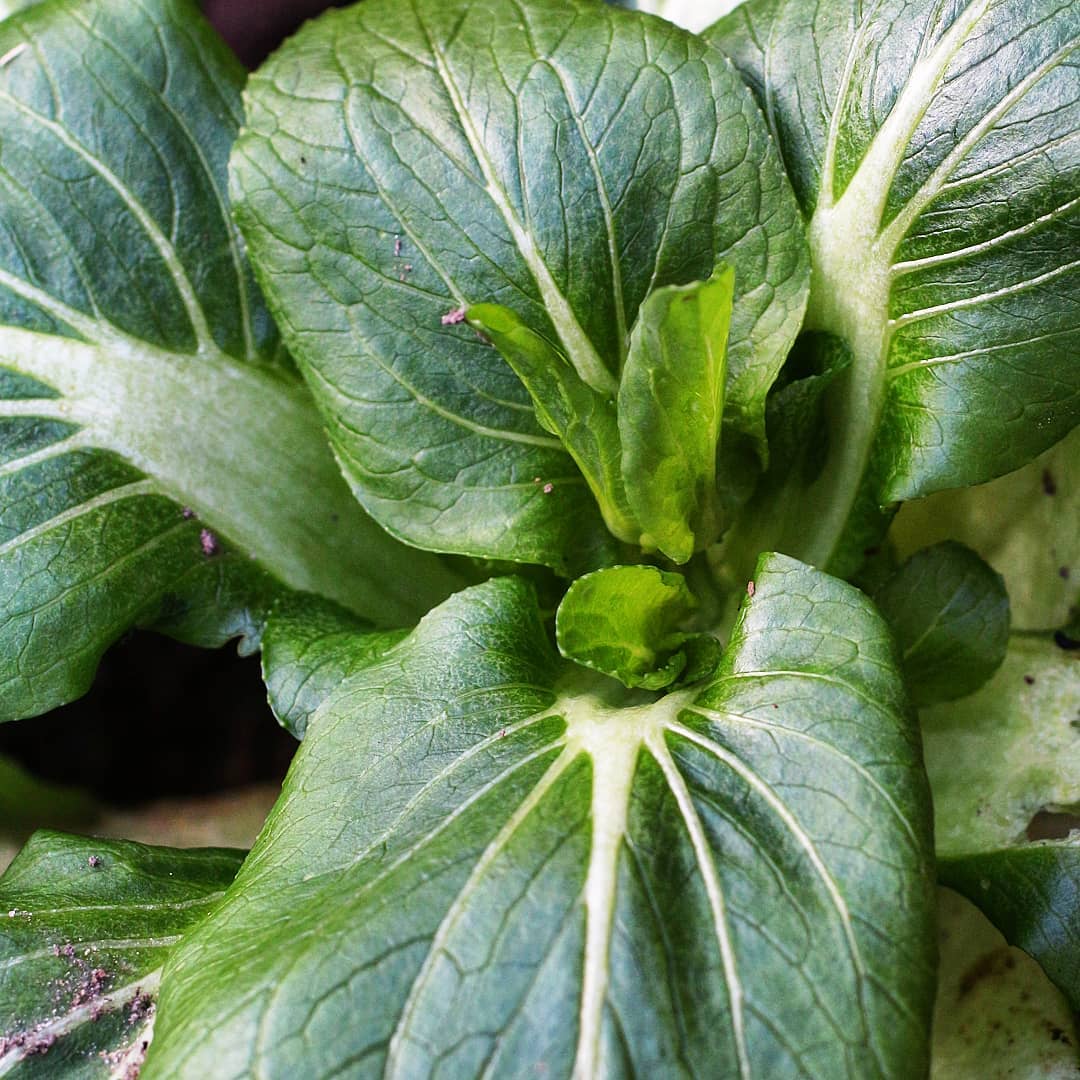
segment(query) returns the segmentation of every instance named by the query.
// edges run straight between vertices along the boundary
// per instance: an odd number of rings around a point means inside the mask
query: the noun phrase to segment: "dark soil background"
[[[279,727],[268,709],[257,657],[240,658],[231,646],[215,652],[195,649],[152,634],[135,632],[114,646],[102,661],[94,687],[87,696],[48,715],[0,727],[0,752],[18,761],[39,777],[85,788],[113,806],[131,805],[170,796],[202,795],[282,779],[297,743]],[[248,67],[253,67],[308,18],[335,4],[320,0],[204,0],[206,14]]]

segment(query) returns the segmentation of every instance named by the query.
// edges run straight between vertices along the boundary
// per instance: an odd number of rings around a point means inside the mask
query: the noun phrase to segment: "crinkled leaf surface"
[[[313,716],[277,808],[221,908],[187,938],[166,969],[156,1034],[142,1078],[202,1076],[536,1076],[665,1076],[858,1077],[923,1075],[933,978],[932,883],[927,797],[918,743],[885,625],[857,590],[784,557],[766,557],[724,660],[711,682],[666,697],[630,692],[558,660],[547,641],[530,588],[516,578],[498,579],[453,596],[385,655],[332,687]]]
[[[0,56],[17,49],[0,70],[0,615],[0,719],[41,712],[84,691],[104,648],[135,621],[160,622],[191,638],[213,642],[252,628],[253,614],[276,583],[321,592],[386,623],[414,617],[447,591],[448,575],[425,557],[405,552],[362,514],[338,476],[310,396],[287,364],[242,253],[225,198],[227,154],[237,129],[241,70],[190,3],[168,0],[131,4],[77,0],[35,6],[0,26]]]
[[[620,680],[626,686],[656,690],[670,685],[683,675],[696,639],[705,636],[686,633],[686,624],[698,605],[685,579],[679,574],[665,572],[650,566],[622,566],[597,571],[575,581],[565,595],[556,614],[556,637],[561,654],[569,659]],[[712,659],[719,659],[719,643],[709,638],[716,646]],[[711,674],[711,668],[696,675]]]
[[[628,502],[643,533],[641,544],[646,550],[658,550],[677,563],[686,563],[696,550],[707,548],[720,536],[722,524],[716,473],[725,397],[726,351],[732,312],[733,271],[721,265],[707,281],[655,290],[642,305],[631,333],[628,354],[618,394],[618,416],[623,476]]]
[[[750,0],[705,34],[727,51],[756,87],[808,220],[813,278],[807,323],[846,338],[856,360],[832,401],[838,436],[822,474],[805,492],[807,534],[791,553],[845,571],[853,556],[840,550],[845,525],[861,497],[881,504],[984,481],[1023,465],[1068,433],[1080,417],[1080,367],[1075,362],[1080,318],[1076,297],[1080,281],[1080,87],[1076,60],[1080,7],[1055,0],[980,0],[943,4],[896,0],[866,5],[839,0]]]
[[[1045,630],[1063,626],[1080,604],[1080,429],[1026,467],[993,482],[957,492],[943,493],[904,505],[890,534],[902,557],[927,544],[954,537],[973,548],[1004,577],[1009,593],[1013,625],[1024,630]]]
[[[1067,808],[1080,803],[1080,653],[1062,649],[1051,635],[1013,634],[1003,667],[978,693],[964,699],[920,710],[928,771],[934,795],[936,844],[940,856],[957,856],[1005,847],[1021,841],[1032,818],[1042,808]]]
[[[179,850],[40,832],[33,837],[0,879],[0,1076],[37,1077],[127,1077],[136,1074],[153,1027],[155,1004],[163,960],[185,930],[205,915],[221,897],[240,865],[244,853],[220,849]]]
[[[294,594],[281,598],[275,606],[260,643],[263,674],[270,704],[280,723],[298,738],[303,738],[311,715],[342,680],[363,668],[407,633],[401,630],[372,633],[363,620],[321,598]]]
[[[566,567],[598,562],[599,516],[585,485],[558,442],[537,423],[528,394],[503,360],[453,313],[480,303],[502,304],[563,352],[594,389],[612,394],[637,310],[653,288],[706,280],[722,258],[734,265],[736,298],[729,356],[728,421],[733,430],[761,440],[765,398],[802,317],[807,267],[801,220],[758,109],[726,59],[703,41],[662,21],[583,0],[369,0],[319,19],[286,44],[253,79],[247,93],[247,124],[231,162],[236,209],[261,282],[327,419],[336,450],[362,503],[389,529],[425,547]]]
[[[1080,927],[1076,916],[1080,905],[1080,834],[1064,841],[1050,841],[984,852],[941,862],[941,881],[964,894],[982,910],[1009,941],[1035,958],[1068,1000],[1074,1011],[1080,1011]]]
[[[1036,963],[1017,948],[1010,948],[998,931],[966,900],[949,889],[939,890],[941,963],[934,1023],[930,1080],[1076,1080],[1080,1040],[1070,1007]]]
[[[530,394],[537,422],[547,431],[556,436],[579,469],[592,494],[606,526],[613,536],[635,545],[640,536],[626,499],[621,466],[621,452],[615,400],[609,390],[597,391],[585,381],[557,346],[532,329],[510,309],[500,305],[480,304],[467,308],[467,322],[498,349],[501,356],[517,375]],[[538,475],[532,479],[537,490],[546,495],[554,493],[555,484]]]
[[[875,602],[897,637],[902,664],[914,702],[919,705],[961,698],[977,691],[994,673],[1005,658],[1009,640],[1009,597],[1002,578],[971,549],[950,540],[920,550],[903,563],[873,594]]]

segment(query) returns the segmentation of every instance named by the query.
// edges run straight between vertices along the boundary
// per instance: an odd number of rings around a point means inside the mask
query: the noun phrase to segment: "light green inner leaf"
[[[680,574],[666,573],[650,566],[624,566],[598,571],[575,581],[561,602],[556,617],[556,633],[560,652],[567,658],[617,679],[627,686],[658,690],[675,682],[687,669],[691,640],[709,635],[691,635],[684,629],[697,604],[685,580]],[[719,660],[719,646],[716,642],[715,659]],[[693,672],[699,678],[710,672]]]
[[[721,264],[707,281],[655,290],[644,301],[632,331],[616,397],[611,387],[592,387],[559,348],[527,326],[512,310],[493,304],[474,305],[465,312],[468,323],[493,343],[530,392],[539,423],[558,438],[582,471],[610,532],[621,540],[651,552],[660,551],[681,565],[719,537],[722,519],[717,481],[717,461],[725,399],[726,351],[732,311],[733,270]]]
[[[599,391],[590,385],[556,346],[529,328],[513,311],[497,305],[477,304],[467,310],[469,325],[490,339],[530,392],[539,423],[557,438],[576,463],[597,502],[607,528],[616,537],[630,544],[638,543],[639,531],[627,505],[621,468],[622,458],[612,384]]]
[[[717,486],[717,457],[724,411],[727,343],[732,313],[734,270],[722,264],[707,281],[656,290],[645,299],[631,334],[629,351],[619,388],[618,403],[619,434],[623,450],[622,469],[628,502],[641,528],[641,547],[660,551],[677,563],[684,563],[717,539],[723,525]]]

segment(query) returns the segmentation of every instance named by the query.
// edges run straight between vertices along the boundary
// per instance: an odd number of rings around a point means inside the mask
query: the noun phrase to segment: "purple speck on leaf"
[[[200,543],[203,554],[207,557],[212,557],[218,553],[220,549],[216,536],[208,529],[203,528],[200,534]]]
[[[551,494],[554,489],[554,485],[550,482],[544,484],[542,490],[544,494]]]
[[[402,242],[400,236],[395,236],[394,245],[394,256],[399,258],[402,254]]]
[[[441,318],[441,325],[448,326],[458,325],[464,322],[466,317],[466,310],[463,306],[444,314]]]
[[[92,869],[96,869],[100,867],[102,863],[100,856],[96,855],[90,855],[88,858],[88,866]]]
[[[182,516],[184,520],[190,520],[195,516],[195,512],[189,507],[184,507],[182,510]]]
[[[755,594],[755,584],[752,580],[748,581],[746,589],[747,592],[747,596],[752,598]]]

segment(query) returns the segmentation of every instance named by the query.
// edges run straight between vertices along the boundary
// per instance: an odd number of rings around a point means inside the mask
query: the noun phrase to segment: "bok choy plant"
[[[280,796],[251,852],[159,848],[38,831],[0,879],[0,1076],[285,1077],[895,1077],[994,1076],[1007,1037],[1026,1076],[1075,1076],[1080,980],[1080,845],[1064,814],[1080,805],[1080,364],[1079,8],[1064,1],[775,0],[621,9],[593,0],[368,0],[322,15],[287,42],[248,80],[189,0],[43,0],[12,5],[0,37],[0,717],[24,722],[87,691],[104,650],[133,625],[198,644],[258,651],[272,711],[300,743]],[[1016,953],[948,945],[937,1010],[939,881],[965,896],[1030,957],[1014,1003]],[[960,1020],[983,983],[1006,1005]],[[1056,840],[1031,831],[1035,817],[1057,824]]]

